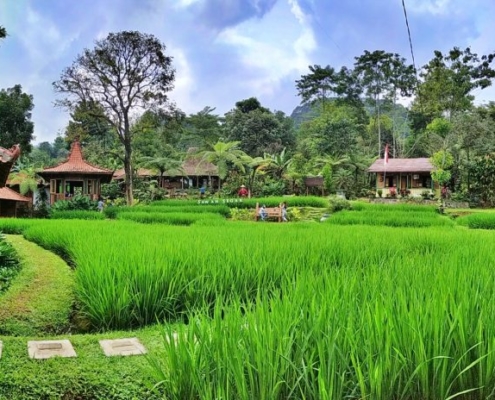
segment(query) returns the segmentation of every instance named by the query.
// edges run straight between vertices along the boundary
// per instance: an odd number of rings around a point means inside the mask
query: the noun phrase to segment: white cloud
[[[413,12],[423,13],[427,13],[435,15],[446,14],[450,12],[453,5],[452,0],[410,0],[407,5],[408,9]]]
[[[175,8],[186,8],[196,3],[198,3],[202,1],[203,0],[176,0]]]
[[[182,49],[171,46],[169,46],[170,53],[173,57],[173,65],[176,70],[176,76],[173,90],[170,94],[170,98],[183,110],[188,113],[195,111],[198,107],[193,97],[193,93],[196,87],[192,69],[188,61],[185,53]]]
[[[44,17],[28,6],[26,13],[26,23],[23,27],[22,33],[18,35],[33,62],[37,65],[48,65],[52,60],[61,56],[63,52],[67,50],[72,42],[77,38],[77,35],[62,35],[52,20]]]
[[[218,35],[217,41],[222,44],[227,44],[236,48],[243,64],[251,70],[254,77],[245,79],[242,84],[252,89],[258,94],[272,95],[278,88],[282,80],[297,73],[305,71],[310,63],[310,53],[316,49],[316,43],[312,29],[307,22],[303,13],[296,0],[290,0],[283,4],[275,11],[276,15],[272,15],[261,21],[250,21],[233,28],[226,29]],[[280,22],[285,20],[284,25],[292,24],[288,31],[284,31]],[[278,28],[271,32],[266,29],[268,25],[273,26],[275,23]],[[287,19],[288,16],[292,16],[294,23]],[[288,4],[290,8],[290,13],[286,13]],[[263,35],[257,34],[264,31]]]

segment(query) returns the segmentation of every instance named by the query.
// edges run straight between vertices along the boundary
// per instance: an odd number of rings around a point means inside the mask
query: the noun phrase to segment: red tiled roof
[[[387,165],[384,165],[384,160],[380,159],[376,160],[368,169],[368,172],[372,172],[379,173],[383,172],[392,173],[402,173],[425,172],[430,172],[434,170],[433,166],[428,158],[389,158]]]
[[[31,200],[30,198],[23,196],[9,188],[5,187],[1,187],[3,188],[0,188],[0,200],[10,200],[24,202],[30,202]]]
[[[61,163],[55,167],[47,168],[39,172],[39,175],[55,173],[75,173],[105,175],[110,175],[114,174],[110,170],[93,165],[87,162],[83,158],[80,144],[78,141],[74,141],[72,144],[70,153],[67,161]]]

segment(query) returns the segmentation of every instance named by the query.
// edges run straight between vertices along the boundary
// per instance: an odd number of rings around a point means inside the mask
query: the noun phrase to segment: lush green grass
[[[70,331],[70,316],[74,300],[74,280],[73,273],[64,261],[55,255],[20,237],[7,235],[7,240],[14,248],[20,259],[22,269],[14,279],[9,290],[0,297],[0,335],[40,335],[46,333],[57,333]]]
[[[158,212],[144,212],[142,211],[134,212],[117,213],[117,219],[122,220],[127,220],[149,224],[164,224],[175,225],[188,226],[203,220],[223,221],[224,219],[220,214],[208,212],[198,213],[166,212],[168,213]]]
[[[193,204],[200,206],[215,205],[225,205],[229,207],[242,208],[255,208],[256,203],[264,204],[268,207],[275,207],[279,205],[283,202],[286,202],[288,207],[318,207],[325,208],[329,207],[329,201],[325,198],[313,196],[300,196],[284,197],[280,196],[278,197],[248,198],[236,199],[238,198],[228,199],[218,198],[220,199],[188,200],[165,200],[154,202],[153,205],[174,206],[187,206]]]
[[[66,210],[62,211],[53,211],[50,216],[51,219],[75,219],[96,220],[101,220],[105,218],[104,214],[98,211],[94,211],[72,210]]]
[[[427,213],[434,214],[438,213],[438,207],[433,206],[429,205],[419,205],[403,203],[387,204],[378,204],[366,202],[355,201],[351,203],[353,211],[364,211],[383,212],[388,213],[393,212],[416,213]]]
[[[488,229],[492,230],[495,229],[495,213],[474,213],[467,215],[461,216],[456,219],[456,222],[460,225],[469,227],[471,229]]]
[[[118,331],[105,334],[87,335],[54,336],[49,339],[70,339],[77,356],[76,358],[55,358],[44,360],[32,360],[27,357],[27,341],[38,339],[31,337],[1,337],[4,347],[0,365],[0,400],[80,400],[84,399],[113,400],[147,399],[152,400],[164,399],[160,392],[152,392],[153,379],[149,367],[148,356],[114,357],[105,357],[98,342],[102,339],[137,337],[147,349],[150,355],[159,356],[162,347],[158,329],[148,329],[132,332]]]
[[[203,205],[199,208],[197,204],[187,205],[160,205],[152,204],[147,206],[119,207],[117,212],[118,214],[130,212],[134,212],[163,213],[195,213],[193,214],[202,213],[217,213],[226,217],[228,217],[230,213],[230,207],[223,205],[219,204],[207,205]]]
[[[450,226],[454,225],[453,221],[444,216],[427,213],[416,213],[412,212],[406,213],[400,211],[387,213],[363,212],[343,211],[333,215],[325,222],[329,224],[340,225],[368,225],[398,227],[412,227],[416,228],[436,226]]]
[[[31,228],[19,220],[19,228],[27,238],[66,255],[76,264],[76,297],[85,318],[96,329],[128,328],[163,321],[162,354],[152,354],[153,378],[168,399],[301,399],[429,399],[489,399],[495,389],[495,304],[492,300],[495,287],[493,232],[451,228],[452,221],[426,208],[409,212],[391,208],[389,212],[377,210],[374,218],[402,218],[449,221],[446,225],[422,229],[379,226],[340,226],[325,223],[265,224],[226,221],[221,227],[195,224],[188,227],[138,224],[127,221],[33,221]],[[167,338],[179,331],[178,344]],[[374,211],[365,208],[349,213],[364,214]],[[170,321],[183,321],[188,324],[169,325]]]
[[[353,202],[351,211],[343,211],[332,215],[326,222],[327,224],[344,225],[364,225],[420,228],[420,227],[443,226],[450,226],[454,225],[453,220],[439,214],[436,207],[419,205],[399,204],[374,204],[359,202]]]

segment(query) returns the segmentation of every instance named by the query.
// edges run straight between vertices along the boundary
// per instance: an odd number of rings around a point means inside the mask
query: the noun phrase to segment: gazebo
[[[67,200],[76,195],[88,196],[91,200],[96,200],[100,197],[101,187],[101,183],[108,183],[112,180],[113,171],[90,164],[83,159],[80,142],[75,140],[72,144],[70,153],[67,161],[61,163],[55,167],[47,168],[37,173],[47,182],[49,182],[50,192],[50,205],[60,200]]]
[[[5,186],[11,169],[20,154],[20,147],[17,145],[9,149],[0,148],[0,216],[5,217],[16,217],[18,213],[20,206],[31,203],[31,199],[21,195]]]

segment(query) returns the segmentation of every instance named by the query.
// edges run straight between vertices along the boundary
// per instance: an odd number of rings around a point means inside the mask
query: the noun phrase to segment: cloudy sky
[[[401,0],[78,0],[0,0],[0,25],[5,27],[9,35],[0,45],[0,89],[22,84],[23,90],[34,96],[35,143],[54,140],[57,135],[62,133],[69,117],[67,113],[52,106],[55,98],[51,83],[58,79],[63,69],[71,64],[84,48],[93,48],[95,40],[104,38],[110,31],[137,30],[155,35],[166,45],[176,70],[175,88],[169,97],[186,113],[195,113],[207,106],[216,107],[216,112],[221,115],[233,108],[236,101],[255,96],[264,106],[290,114],[300,101],[295,88],[295,81],[308,72],[308,65],[352,66],[355,57],[366,51],[382,50],[398,53],[412,63]],[[495,26],[492,22],[495,11],[495,0],[405,0],[417,67],[423,66],[432,58],[434,50],[446,51],[455,46],[463,48],[469,46],[480,55],[495,51]],[[495,99],[495,88],[476,92],[478,103]]]

